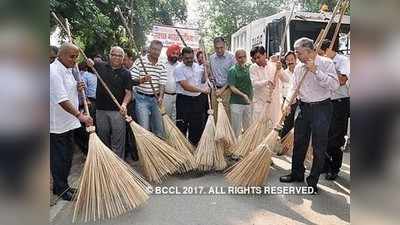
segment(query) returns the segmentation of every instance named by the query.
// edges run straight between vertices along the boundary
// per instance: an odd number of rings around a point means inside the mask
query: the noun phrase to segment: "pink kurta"
[[[282,85],[281,80],[284,79],[283,77],[278,75],[278,79],[277,80],[271,96],[270,95],[271,88],[267,85],[269,80],[273,82],[276,70],[276,64],[272,62],[268,61],[267,65],[264,67],[253,64],[250,68],[250,75],[252,82],[254,94],[253,101],[253,115],[252,119],[254,121],[260,118],[263,114],[266,106],[268,118],[272,121],[274,126],[279,122],[281,115],[282,89]]]

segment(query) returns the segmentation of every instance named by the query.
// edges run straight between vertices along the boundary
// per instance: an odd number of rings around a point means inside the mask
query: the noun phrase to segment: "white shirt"
[[[198,88],[203,88],[205,84],[202,84],[201,81],[203,77],[204,71],[197,63],[193,63],[192,67],[186,66],[183,62],[176,67],[174,72],[176,80],[176,91],[177,93],[189,96],[198,96],[202,93],[200,92],[190,92],[183,89],[179,82],[185,80],[187,80],[189,84]]]
[[[78,96],[77,83],[72,73],[72,69],[67,69],[57,58],[50,66],[50,133],[60,134],[81,127],[80,123],[78,119],[63,109],[59,104],[60,103],[69,99],[73,105],[78,109],[79,103]]]
[[[346,56],[338,54],[337,53],[333,59],[333,63],[335,64],[335,68],[338,75],[339,74],[346,75],[348,79],[350,74],[350,64],[349,60]],[[349,97],[349,80],[345,83],[347,84],[342,85],[336,90],[332,92],[332,99],[337,99]]]
[[[282,82],[282,96],[286,98],[289,98],[291,94],[291,91],[293,87],[293,74],[288,68],[284,70],[284,76],[285,76],[287,80],[286,82]]]
[[[317,66],[317,70],[316,74],[308,71],[301,86],[298,94],[298,98],[302,101],[308,103],[321,101],[326,99],[331,98],[331,92],[335,90],[339,87],[339,83],[333,61],[329,58],[323,57],[317,55],[315,61],[315,65]],[[300,62],[296,66],[294,70],[293,91],[294,92],[307,69],[305,66],[305,64]]]
[[[168,61],[167,66],[167,83],[165,87],[165,91],[172,94],[176,92],[176,81],[174,73],[174,71],[176,67],[179,63],[177,62],[174,64],[170,64]]]

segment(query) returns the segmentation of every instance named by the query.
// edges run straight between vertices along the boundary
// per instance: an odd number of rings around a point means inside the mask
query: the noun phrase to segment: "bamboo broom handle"
[[[114,103],[116,104],[119,109],[121,109],[121,106],[104,81],[100,76],[97,71],[93,66],[90,66],[93,71],[98,79],[101,83],[105,89],[106,91],[109,95]],[[55,14],[54,11],[52,14],[53,16],[59,24],[64,31],[67,32],[67,29],[61,22]],[[86,61],[88,60],[87,56],[86,55],[82,49],[78,46],[79,50],[83,56]],[[74,41],[71,33],[72,43],[74,42]]]
[[[308,72],[308,70],[306,70],[301,79],[290,99],[288,104],[283,111],[287,111],[292,104],[293,104],[294,100],[297,96],[300,88]],[[340,0],[337,4],[334,11],[332,16],[323,33],[320,40],[324,40],[329,30],[332,23],[336,15],[337,11],[339,7],[342,2],[342,0]],[[278,125],[279,127],[284,122],[286,115],[282,115]],[[317,53],[320,48],[322,43],[322,41],[318,42],[320,43],[315,43],[316,47],[316,51]]]
[[[282,35],[280,46],[280,53],[279,57],[281,57],[283,52],[284,52],[284,45],[286,40],[285,36],[286,38],[287,31],[289,27],[290,21],[291,23],[292,16],[293,16],[296,3],[294,1],[289,18],[285,25],[285,27]]]
[[[349,1],[345,1],[343,4],[341,11],[340,17],[335,29],[334,36],[333,34],[332,40],[329,47],[329,50],[332,50],[337,36],[339,32],[341,24],[342,24],[342,20],[346,10],[349,4]]]
[[[175,29],[175,30],[177,33],[182,42],[185,47],[189,47],[188,46],[183,38],[180,33],[178,29]]]
[[[119,6],[117,4],[116,8],[116,12],[117,11],[122,21],[124,26],[128,33],[133,44],[135,49],[139,52],[139,50],[138,46],[137,46],[133,35],[130,29],[129,28],[125,18],[123,15],[121,10]],[[146,76],[149,76],[147,72],[147,70],[145,66],[141,57],[140,55],[139,57],[139,62],[140,62]],[[150,85],[152,89],[154,95],[158,98],[158,95],[155,90],[154,86],[152,82],[152,80],[150,80]],[[140,74],[139,72],[139,76],[140,78]]]
[[[83,98],[84,108],[84,110],[85,114],[90,116],[88,105],[86,97],[85,90],[81,90],[81,94]],[[67,18],[66,20],[65,18],[65,23],[67,31],[67,33],[69,40],[70,43],[73,43],[73,39],[72,38],[70,29],[70,25]],[[81,77],[78,65],[76,64],[75,63],[75,68],[78,73],[77,80],[78,78],[78,82],[82,82]]]

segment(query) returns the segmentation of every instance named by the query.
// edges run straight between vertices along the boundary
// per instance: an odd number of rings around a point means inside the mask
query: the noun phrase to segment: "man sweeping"
[[[78,110],[79,104],[78,91],[85,87],[82,81],[79,85],[72,75],[72,70],[75,66],[79,51],[78,47],[69,43],[65,43],[60,48],[58,57],[50,66],[50,162],[51,172],[53,179],[53,193],[60,196],[64,200],[71,201],[76,189],[71,188],[68,184],[68,178],[72,164],[73,152],[73,134],[74,130],[80,127],[80,121],[87,126],[91,126],[93,122],[92,118],[84,114]]]
[[[229,104],[231,92],[229,89],[228,80],[228,71],[236,62],[235,57],[231,52],[226,51],[225,46],[225,41],[223,37],[216,37],[213,42],[214,44],[214,49],[215,53],[210,56],[209,62],[213,77],[208,78],[213,81],[216,85],[217,89],[216,93],[217,97],[221,97],[226,112],[229,118],[231,117],[230,108],[230,104]],[[216,105],[212,107],[216,110],[217,109]],[[211,76],[211,74],[208,75]]]
[[[94,66],[94,67],[110,89],[113,94],[121,105],[121,110],[117,107],[110,97],[103,85],[99,82],[97,82],[96,96],[96,124],[97,132],[101,140],[116,153],[119,157],[124,158],[125,151],[126,129],[126,124],[125,117],[127,113],[127,106],[130,102],[132,98],[132,85],[137,85],[141,82],[144,82],[144,77],[139,83],[138,79],[132,81],[129,71],[123,68],[124,51],[121,47],[115,46],[110,49],[109,58],[109,62],[98,62],[94,63],[90,58],[87,63],[89,67]]]
[[[183,62],[176,67],[174,73],[176,78],[177,88],[176,86],[177,95],[176,106],[177,116],[176,125],[185,136],[188,132],[188,138],[193,145],[197,146],[203,132],[207,117],[208,101],[207,94],[209,93],[209,89],[206,83],[202,83],[202,79],[204,75],[204,70],[196,63],[194,63],[194,51],[189,47],[182,48],[182,56]]]
[[[253,88],[254,96],[252,104],[253,109],[252,121],[256,121],[262,117],[267,105],[268,118],[273,122],[273,126],[279,121],[281,114],[281,86],[282,81],[287,81],[287,79],[281,71],[282,66],[280,62],[276,62],[268,61],[266,57],[266,52],[263,46],[256,46],[251,50],[250,55],[255,63],[250,66],[250,76],[252,83]],[[277,75],[276,81],[274,81],[275,75]]]
[[[242,129],[245,131],[249,126],[251,121],[252,111],[251,104],[253,97],[253,88],[252,83],[250,77],[249,69],[250,65],[246,63],[246,51],[242,49],[238,49],[235,53],[237,63],[229,69],[228,74],[228,81],[229,87],[232,92],[229,103],[230,103],[231,119],[232,127],[237,138],[241,133]]]
[[[337,53],[329,48],[331,41],[329,40],[324,40],[320,49],[324,52],[324,55],[332,59],[336,70],[340,85],[338,89],[332,92],[332,99],[333,111],[329,134],[328,147],[327,152],[329,157],[326,157],[325,166],[327,171],[326,178],[328,180],[335,180],[338,176],[342,164],[343,154],[341,148],[345,143],[345,137],[348,127],[348,120],[350,116],[350,105],[349,86],[350,64],[349,59],[345,56]]]
[[[135,63],[131,71],[132,75],[132,79],[138,79],[145,75],[145,70],[151,78],[137,87],[135,89],[135,114],[139,125],[155,134],[155,135],[163,139],[163,128],[162,117],[159,106],[163,101],[164,92],[167,81],[167,71],[164,63],[160,62],[159,58],[163,45],[159,40],[153,40],[150,44],[148,54],[141,58],[145,68],[143,68],[139,59]]]
[[[306,38],[300,38],[294,44],[295,52],[300,62],[295,68],[294,73],[294,87],[296,87],[305,73],[305,77],[298,94],[299,104],[301,110],[295,122],[294,141],[294,146],[292,158],[292,169],[290,174],[279,178],[281,182],[303,182],[305,169],[304,166],[304,161],[310,140],[312,134],[313,159],[311,171],[306,180],[308,185],[313,188],[313,193],[318,193],[317,186],[320,174],[324,166],[325,156],[328,143],[328,134],[332,113],[331,92],[335,90],[339,87],[339,83],[333,62],[327,58],[319,56],[314,49],[313,40]],[[288,112],[283,113],[288,114]]]
[[[167,83],[165,87],[164,98],[164,104],[165,110],[169,117],[175,122],[176,120],[176,82],[174,72],[175,69],[178,64],[178,58],[180,54],[180,49],[179,45],[172,45],[168,47],[167,52],[167,60],[168,58],[167,67]]]

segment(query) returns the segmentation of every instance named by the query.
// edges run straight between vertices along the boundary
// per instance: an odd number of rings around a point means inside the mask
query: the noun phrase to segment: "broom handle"
[[[335,29],[334,36],[333,34],[332,40],[329,47],[329,50],[332,50],[337,36],[339,32],[341,24],[342,24],[342,20],[345,12],[349,4],[349,1],[345,1],[342,6],[340,17]]]
[[[308,72],[308,70],[307,69],[301,78],[301,79],[290,99],[288,104],[283,111],[287,111],[289,107],[293,104],[294,100],[297,96],[299,92],[301,86]],[[336,15],[338,9],[343,0],[340,0],[337,4],[334,11],[332,16],[323,33],[321,37],[321,40],[324,40],[329,30],[333,20]],[[319,41],[321,42],[315,43],[316,47],[316,53],[321,47],[322,41]],[[278,125],[279,126],[283,123],[286,117],[286,115],[282,115]]]
[[[133,35],[130,29],[129,28],[125,18],[123,15],[121,10],[119,6],[117,4],[116,8],[119,15],[122,21],[124,26],[128,33],[133,44],[135,49],[139,52],[139,50],[138,46],[137,46]],[[140,55],[139,57],[139,61],[143,69],[146,76],[149,76],[147,72],[147,70],[145,66],[141,57]],[[158,95],[155,90],[154,86],[152,82],[152,80],[150,80],[150,85],[154,95],[158,100]],[[140,78],[140,74],[139,72],[139,76]]]
[[[112,100],[117,106],[120,110],[121,108],[121,106],[104,81],[100,76],[97,71],[94,67],[95,66],[90,66],[90,67],[93,71],[98,79],[101,83],[105,89],[107,93],[108,93]],[[55,14],[56,13],[52,12],[53,17],[54,17],[61,27],[65,32],[68,32],[67,28],[64,26]],[[88,60],[87,56],[86,55],[82,49],[78,46],[77,46],[79,50],[83,56],[86,61]],[[71,34],[71,38],[72,44],[74,41]]]
[[[85,90],[81,90],[81,94],[83,98],[84,110],[84,112],[85,114],[90,116],[88,105],[86,97]],[[65,24],[67,31],[67,33],[69,40],[70,43],[73,43],[73,41],[70,30],[70,25],[67,18],[66,20],[65,18]],[[75,64],[75,68],[78,73],[77,78],[77,79],[79,83],[82,82],[80,73],[79,68],[77,64]]]
[[[175,30],[177,33],[182,42],[185,47],[189,47],[188,46],[180,33],[178,29],[175,29]]]

